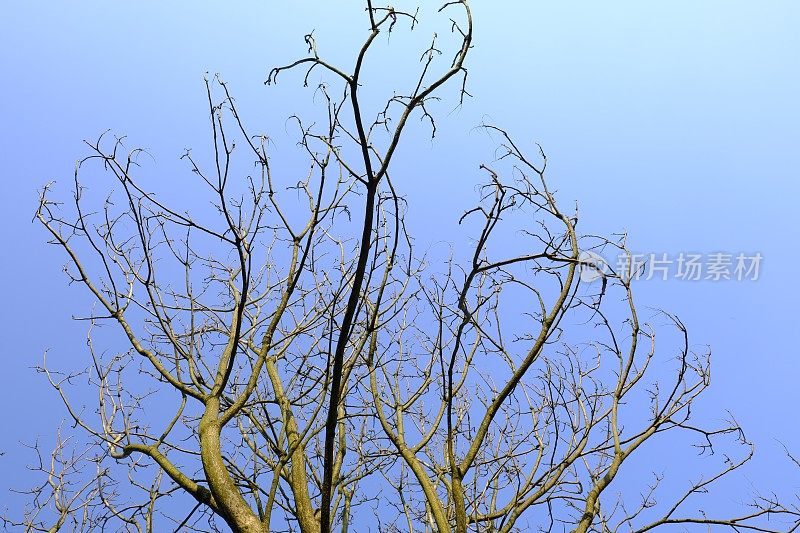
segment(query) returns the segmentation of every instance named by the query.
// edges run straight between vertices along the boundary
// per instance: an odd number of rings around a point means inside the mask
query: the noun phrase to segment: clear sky
[[[394,179],[412,200],[410,215],[423,238],[433,242],[462,239],[453,232],[458,214],[474,196],[477,164],[492,157],[492,141],[473,128],[485,119],[506,128],[523,143],[540,142],[548,154],[552,181],[564,206],[576,200],[581,207],[581,230],[597,234],[628,230],[632,249],[645,253],[716,252],[763,254],[759,281],[641,281],[639,291],[641,304],[668,309],[684,319],[694,346],[712,345],[713,384],[703,404],[703,416],[720,420],[729,409],[756,443],[763,471],[750,470],[755,483],[797,490],[800,475],[776,478],[766,472],[786,467],[778,440],[800,454],[797,412],[798,345],[796,341],[800,254],[797,232],[800,125],[800,5],[797,1],[675,0],[668,2],[559,2],[474,0],[475,47],[468,61],[470,99],[457,111],[443,104],[438,134],[432,143],[419,126],[400,157]],[[36,2],[13,0],[4,3],[0,23],[0,183],[0,234],[2,238],[0,329],[3,337],[0,405],[5,406],[0,441],[0,479],[24,482],[21,466],[29,458],[19,444],[48,434],[65,413],[44,380],[32,370],[48,348],[54,361],[82,357],[86,326],[69,319],[88,310],[88,298],[61,275],[59,250],[46,246],[44,231],[32,222],[39,187],[51,180],[68,185],[75,161],[86,153],[80,142],[109,128],[151,151],[168,187],[170,176],[185,169],[177,160],[186,147],[207,148],[204,72],[219,73],[228,82],[251,126],[272,134],[287,147],[284,118],[312,101],[312,89],[301,90],[297,76],[284,76],[277,88],[262,85],[270,68],[304,55],[303,35],[313,29],[321,52],[337,61],[349,61],[367,22],[359,2],[127,2]],[[397,37],[384,61],[370,64],[370,88],[390,95],[395,57],[427,45],[433,26],[421,26],[408,39]]]

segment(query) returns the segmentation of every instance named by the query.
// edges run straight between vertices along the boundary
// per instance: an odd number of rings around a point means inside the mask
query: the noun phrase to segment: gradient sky
[[[492,141],[473,129],[484,119],[504,127],[523,143],[540,142],[549,155],[550,182],[559,190],[562,205],[579,202],[583,232],[602,233],[629,231],[631,249],[643,252],[760,252],[764,258],[760,280],[753,282],[642,281],[639,285],[640,303],[676,312],[688,327],[694,347],[713,347],[713,383],[702,404],[702,416],[718,421],[730,409],[756,444],[761,472],[751,468],[749,476],[758,486],[798,490],[800,475],[774,477],[775,470],[787,467],[778,440],[800,454],[796,407],[799,364],[796,340],[800,254],[796,225],[800,187],[797,157],[800,151],[800,3],[795,1],[679,0],[668,2],[493,2],[474,0],[475,47],[468,61],[470,99],[454,113],[450,103],[440,106],[439,132],[432,142],[417,124],[399,157],[394,178],[412,201],[410,213],[424,242],[458,242],[454,220],[474,197],[478,163],[492,159]],[[53,360],[82,357],[86,324],[72,322],[69,316],[87,312],[89,299],[77,288],[68,286],[59,269],[64,259],[32,220],[39,187],[52,179],[68,185],[76,159],[87,153],[80,143],[109,128],[151,151],[167,188],[172,174],[186,170],[177,160],[185,148],[206,149],[208,142],[203,74],[219,72],[229,84],[252,128],[275,135],[278,146],[291,146],[284,134],[285,117],[311,103],[314,90],[301,88],[298,76],[284,75],[276,88],[262,85],[270,68],[304,55],[303,35],[313,29],[322,54],[348,65],[367,22],[359,2],[154,2],[41,2],[5,1],[0,26],[0,103],[2,110],[0,153],[2,258],[0,271],[5,301],[0,308],[4,370],[0,375],[0,405],[5,406],[0,443],[0,479],[25,485],[23,464],[30,458],[18,443],[49,435],[64,413],[53,392],[32,369],[48,349]],[[395,59],[425,47],[435,26],[423,25],[408,37],[395,38],[383,62],[371,63],[366,91],[390,91]]]

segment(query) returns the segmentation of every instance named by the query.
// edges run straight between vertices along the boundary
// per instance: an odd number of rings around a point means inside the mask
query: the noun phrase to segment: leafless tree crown
[[[483,182],[475,205],[456,215],[471,238],[469,250],[457,249],[449,261],[432,264],[406,233],[404,188],[417,177],[392,175],[392,163],[410,119],[420,119],[435,133],[434,105],[450,91],[456,105],[468,95],[466,60],[472,46],[473,20],[467,0],[457,0],[440,7],[449,27],[421,53],[418,77],[394,92],[380,109],[364,109],[362,71],[379,37],[416,26],[420,13],[366,4],[367,35],[350,68],[329,63],[309,33],[307,56],[268,73],[267,84],[297,72],[307,86],[317,71],[328,81],[315,89],[325,106],[325,122],[290,119],[306,161],[290,172],[274,170],[269,137],[251,133],[225,81],[206,79],[213,151],[210,156],[182,155],[211,208],[191,211],[152,192],[139,178],[147,155],[108,133],[88,145],[89,153],[76,168],[72,201],[61,204],[45,186],[36,216],[68,260],[64,270],[70,281],[88,291],[97,305],[87,319],[89,366],[82,372],[64,374],[45,364],[40,369],[65,404],[71,429],[62,427],[51,455],[34,445],[41,484],[30,489],[30,506],[3,519],[6,525],[28,531],[352,531],[499,532],[522,531],[644,531],[677,524],[727,527],[733,531],[788,531],[800,525],[800,510],[760,494],[737,512],[703,512],[702,495],[750,459],[752,451],[736,422],[708,430],[692,423],[692,405],[709,384],[709,354],[691,351],[684,326],[675,315],[656,314],[667,342],[656,344],[656,329],[638,316],[630,273],[607,271],[592,285],[581,281],[581,250],[627,252],[624,236],[608,239],[577,232],[577,212],[562,210],[546,180],[547,158],[540,147],[528,151],[495,125],[482,126],[498,146],[496,158],[478,169]],[[662,484],[663,468],[641,463],[633,469],[658,472],[642,489],[613,484],[644,444],[667,432],[693,438],[712,467],[701,477]],[[95,403],[73,396],[75,389],[89,386]],[[99,337],[117,349],[94,349]]]

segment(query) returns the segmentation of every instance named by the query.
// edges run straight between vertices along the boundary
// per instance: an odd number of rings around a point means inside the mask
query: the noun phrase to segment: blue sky
[[[765,257],[758,282],[641,281],[640,302],[677,313],[688,326],[694,346],[713,346],[713,384],[703,404],[703,416],[720,418],[730,409],[757,445],[762,468],[785,467],[776,439],[800,453],[800,436],[796,422],[798,350],[795,340],[798,288],[797,198],[800,192],[797,158],[800,135],[800,4],[794,1],[682,0],[669,2],[475,2],[475,47],[468,62],[470,99],[459,110],[443,103],[437,137],[431,142],[422,126],[412,132],[397,164],[421,239],[434,243],[461,239],[454,229],[458,214],[474,197],[478,163],[492,158],[492,141],[474,129],[483,119],[505,127],[522,143],[541,142],[549,157],[550,178],[563,204],[580,203],[582,230],[600,234],[628,230],[632,249],[644,252],[759,252]],[[68,319],[87,310],[88,299],[59,273],[63,259],[32,220],[39,187],[52,179],[68,185],[76,159],[86,153],[80,142],[110,128],[151,152],[164,179],[185,169],[177,160],[186,147],[207,147],[204,72],[219,73],[230,85],[251,125],[274,134],[280,146],[287,116],[312,101],[312,89],[300,90],[297,76],[284,76],[276,88],[262,85],[270,68],[304,54],[302,35],[314,29],[321,52],[348,65],[366,22],[359,2],[237,3],[232,6],[209,2],[44,3],[7,1],[0,26],[0,92],[3,114],[0,142],[3,259],[0,268],[5,304],[0,307],[5,372],[0,375],[0,402],[8,408],[0,441],[0,479],[19,478],[26,455],[17,442],[48,434],[64,412],[42,378],[31,370],[48,348],[54,359],[81,357],[86,326]],[[421,26],[408,38],[398,37],[386,55],[393,62],[411,43],[414,53],[428,42],[433,26]],[[374,91],[387,91],[397,65],[377,62],[369,67]],[[800,475],[778,480],[752,470],[752,478],[795,491]],[[452,206],[451,218],[441,206]]]

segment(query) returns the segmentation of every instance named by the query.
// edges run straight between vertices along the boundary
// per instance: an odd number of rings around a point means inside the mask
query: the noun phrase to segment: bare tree
[[[467,96],[465,62],[472,45],[472,16],[466,0],[445,3],[451,35],[433,39],[423,52],[418,77],[386,98],[384,106],[368,112],[362,104],[363,68],[378,37],[417,24],[419,13],[366,4],[367,36],[349,69],[329,63],[307,34],[308,56],[269,72],[267,84],[302,68],[306,85],[312,71],[326,71],[332,82],[316,88],[324,103],[324,122],[292,118],[307,164],[290,172],[274,170],[268,136],[251,133],[224,81],[206,79],[213,152],[207,160],[188,151],[183,157],[212,208],[190,211],[155,194],[142,180],[145,153],[108,134],[88,144],[90,153],[76,167],[72,202],[61,205],[45,186],[36,216],[68,258],[65,273],[93,296],[86,371],[63,374],[43,365],[41,369],[65,405],[71,423],[89,437],[85,448],[60,438],[50,461],[41,458],[34,469],[45,476],[22,519],[5,518],[6,524],[34,531],[110,529],[144,531],[387,531],[644,531],[674,524],[718,525],[737,531],[791,531],[800,526],[800,510],[772,496],[757,496],[740,510],[719,515],[698,511],[697,498],[749,460],[752,448],[735,422],[708,430],[692,422],[692,405],[709,384],[709,353],[692,353],[683,323],[667,312],[654,319],[666,324],[667,348],[656,347],[656,329],[639,318],[631,272],[603,272],[593,285],[580,280],[582,250],[612,250],[628,255],[624,236],[610,239],[579,233],[577,213],[561,209],[545,178],[547,160],[541,147],[528,154],[500,127],[483,125],[498,146],[496,160],[479,167],[484,180],[478,201],[459,220],[472,237],[470,250],[455,250],[449,260],[437,263],[415,249],[405,227],[404,175],[394,180],[391,165],[411,118],[421,118],[436,133],[432,106],[450,89],[459,103]],[[660,475],[641,489],[613,490],[613,481],[644,445],[667,432],[696,438],[710,470],[676,490],[662,487]],[[97,399],[93,409],[72,390],[88,384]],[[89,186],[85,172],[112,180]],[[115,351],[94,350],[98,336]]]

